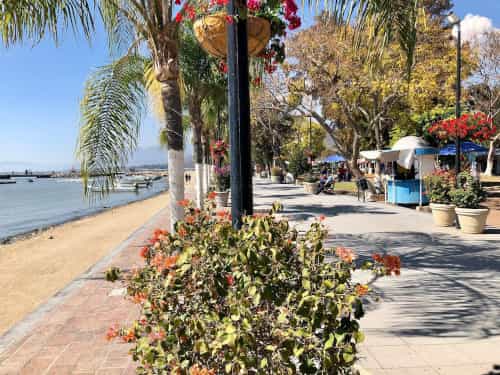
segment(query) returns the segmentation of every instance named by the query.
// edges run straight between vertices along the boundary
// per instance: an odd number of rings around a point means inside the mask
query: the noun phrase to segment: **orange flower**
[[[183,207],[187,207],[190,203],[190,201],[186,199],[184,199],[180,201],[179,200],[178,204]]]
[[[217,194],[215,193],[217,192],[212,191],[208,193],[207,197],[209,200],[213,200],[215,199]]]
[[[321,222],[325,220],[326,219],[325,214],[324,216],[323,214],[319,216],[318,220]]]
[[[109,341],[113,340],[115,338],[119,335],[118,325],[115,324],[114,326],[110,327],[109,328],[106,334],[106,340]]]
[[[146,258],[149,252],[149,248],[147,246],[143,246],[145,247],[142,247],[139,254],[142,258]]]
[[[174,255],[170,256],[165,259],[164,266],[165,268],[169,269],[173,268],[176,264],[178,257],[178,255]]]
[[[394,273],[396,276],[400,276],[400,272],[401,264],[399,256],[391,255],[385,255],[383,258],[383,264],[387,275],[390,275]]]
[[[340,258],[345,262],[350,263],[352,263],[355,258],[356,260],[356,256],[354,253],[352,249],[350,249],[342,247],[338,247],[336,250],[336,255]]]
[[[215,371],[213,369],[201,368],[197,365],[193,365],[189,370],[189,375],[215,375]]]
[[[134,329],[129,329],[131,330],[128,330],[127,334],[122,336],[122,340],[127,343],[132,342],[136,340],[135,332]]]
[[[355,290],[356,294],[361,297],[362,296],[366,295],[368,293],[369,289],[367,285],[363,285],[359,284],[357,286],[356,284]]]
[[[372,259],[376,262],[382,262],[382,258],[383,259],[381,255],[379,253],[375,253],[373,254],[372,255]]]
[[[164,255],[160,253],[157,253],[153,258],[151,261],[151,265],[157,268],[158,271],[161,272],[163,268],[164,259]]]
[[[140,292],[133,295],[133,302],[137,304],[143,303],[147,298],[147,294],[143,292]]]
[[[195,220],[194,216],[189,215],[185,217],[185,222],[189,224],[193,224],[195,221]]]

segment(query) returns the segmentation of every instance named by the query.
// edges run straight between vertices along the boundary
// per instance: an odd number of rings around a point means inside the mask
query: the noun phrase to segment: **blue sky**
[[[98,32],[91,45],[83,39],[67,34],[56,48],[51,40],[47,40],[34,47],[30,45],[17,46],[6,49],[0,45],[0,170],[14,168],[18,169],[29,168],[40,169],[65,168],[74,164],[74,152],[79,120],[79,104],[85,80],[94,68],[109,62],[105,38],[103,32]],[[455,0],[455,12],[463,18],[468,13],[492,18],[494,27],[500,27],[500,0]],[[145,118],[141,140],[141,147],[151,147],[157,144],[158,127],[153,118]]]

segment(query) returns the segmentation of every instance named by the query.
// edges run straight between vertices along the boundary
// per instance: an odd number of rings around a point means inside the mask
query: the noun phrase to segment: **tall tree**
[[[200,47],[193,34],[191,28],[185,26],[182,33],[180,55],[180,63],[182,79],[182,86],[185,99],[190,116],[193,135],[194,156],[196,175],[196,199],[197,205],[201,208],[205,191],[204,182],[206,170],[204,160],[203,134],[206,127],[203,108],[208,99],[214,95],[223,95],[226,85],[226,80],[222,73],[218,70],[218,62],[215,58],[211,57]]]
[[[481,35],[478,41],[478,50],[479,60],[477,70],[471,85],[469,88],[469,92],[473,99],[475,109],[483,112],[493,119],[493,124],[497,126],[498,132],[489,143],[489,148],[487,160],[487,166],[484,174],[488,176],[492,176],[494,162],[496,151],[496,146],[500,141],[500,128],[499,124],[500,116],[500,32],[497,30],[492,30]]]
[[[159,90],[164,113],[163,126],[167,141],[168,155],[170,209],[171,227],[183,217],[183,208],[178,205],[178,201],[184,199],[184,167],[182,111],[179,81],[179,26],[173,18],[173,4],[169,1],[101,0],[100,10],[114,46],[120,46],[126,53],[109,65],[100,68],[88,79],[81,108],[82,116],[77,154],[81,162],[82,175],[85,183],[93,176],[100,176],[92,181],[106,190],[112,185],[117,174],[126,164],[130,155],[136,149],[141,118],[144,108],[145,91],[148,86],[157,85]],[[139,56],[142,51],[146,51],[146,57]]]

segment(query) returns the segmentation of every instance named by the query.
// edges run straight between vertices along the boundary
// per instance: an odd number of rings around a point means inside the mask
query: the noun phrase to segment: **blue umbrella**
[[[327,163],[342,162],[346,160],[342,157],[343,156],[338,155],[331,155],[327,157],[323,160],[323,162]]]
[[[461,146],[460,149],[462,153],[487,153],[488,149],[482,146],[481,146],[469,141],[463,141],[465,142],[461,142]],[[454,142],[453,144],[449,144],[445,146],[439,150],[439,155],[446,156],[451,155],[455,155],[456,153],[456,148]]]

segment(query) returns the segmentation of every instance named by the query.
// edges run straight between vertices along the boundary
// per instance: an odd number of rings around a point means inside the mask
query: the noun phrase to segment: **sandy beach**
[[[5,245],[0,245],[0,308],[0,335],[36,308],[111,251],[150,218],[167,205],[168,193],[164,193],[152,198],[109,210],[96,215],[84,218],[54,227],[34,236]]]

